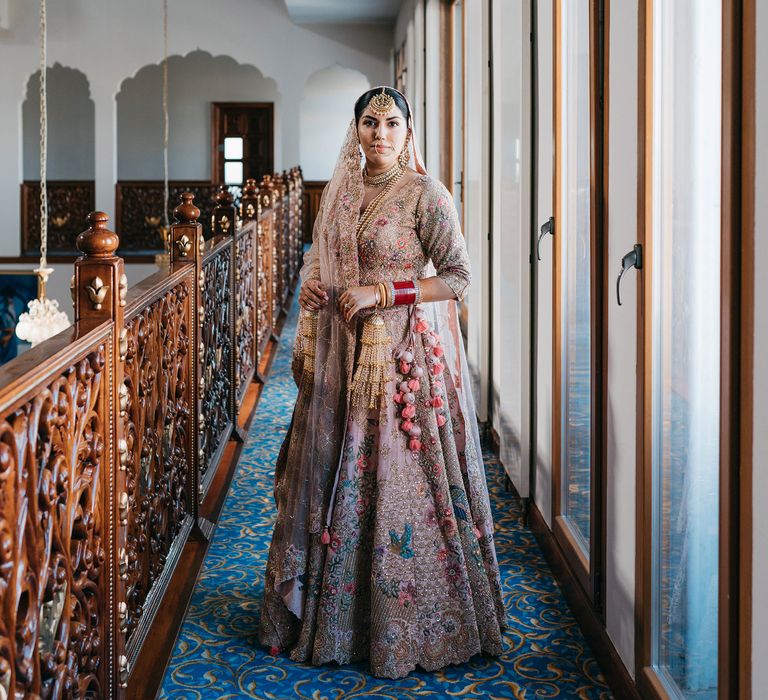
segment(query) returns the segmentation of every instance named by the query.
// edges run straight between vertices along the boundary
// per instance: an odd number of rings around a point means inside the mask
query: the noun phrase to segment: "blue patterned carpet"
[[[366,665],[314,667],[293,662],[284,655],[276,658],[257,645],[256,636],[264,572],[274,516],[272,493],[273,466],[290,419],[296,393],[290,371],[291,345],[298,317],[295,301],[285,326],[269,380],[262,395],[242,457],[158,697],[182,700],[219,700],[235,698],[340,700],[356,698],[500,698],[608,699],[612,697],[587,644],[561,594],[532,535],[522,524],[520,503],[505,492],[502,466],[490,458],[485,462],[497,531],[497,551],[500,562],[508,622],[505,654],[499,658],[476,657],[472,662],[433,673],[418,672],[398,681],[378,679],[367,673]]]

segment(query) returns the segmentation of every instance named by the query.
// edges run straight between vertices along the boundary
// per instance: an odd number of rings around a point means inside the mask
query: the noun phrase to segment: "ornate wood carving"
[[[164,184],[160,181],[134,182],[124,181],[116,184],[116,225],[121,237],[119,253],[127,258],[131,255],[161,252],[164,248],[163,199]],[[214,197],[218,187],[208,182],[196,182],[170,181],[169,207],[174,207],[184,192],[193,193],[196,205],[201,211],[200,222],[203,224],[206,238],[211,236],[210,224],[215,205]],[[172,220],[172,213],[169,209],[169,220]]]
[[[231,432],[232,418],[230,404],[231,378],[231,339],[230,320],[231,316],[230,297],[231,284],[230,269],[232,254],[231,239],[219,239],[219,243],[210,250],[203,262],[203,274],[200,297],[202,318],[199,352],[200,356],[202,400],[200,422],[200,455],[199,466],[201,490],[203,494],[219,460],[222,449]]]
[[[48,238],[48,253],[76,253],[75,239],[82,229],[82,222],[86,220],[87,214],[95,209],[95,190],[93,181],[47,181],[49,217]],[[21,255],[38,255],[40,247],[40,185],[38,181],[25,181],[21,186]]]
[[[288,217],[287,190],[282,175],[278,173],[275,177],[275,211],[276,215],[274,241],[275,245],[275,272],[274,291],[276,306],[276,314],[280,314],[284,306],[288,287]]]
[[[108,612],[105,549],[108,538],[106,477],[110,469],[105,432],[108,420],[107,393],[105,386],[106,348],[102,342],[0,419],[0,602],[3,612],[0,622],[0,693],[5,697],[106,697],[107,687]]]
[[[190,279],[186,278],[127,322],[127,350],[124,375],[124,390],[121,396],[124,444],[119,467],[124,474],[127,502],[124,547],[119,553],[119,574],[124,594],[120,601],[126,605],[120,621],[120,629],[129,643],[142,617],[147,599],[165,567],[168,556],[190,511],[189,474],[191,461],[189,434],[191,429],[189,360],[190,344]]]
[[[302,180],[302,213],[303,243],[311,243],[315,219],[319,213],[320,203],[327,181],[308,181]]]
[[[238,404],[242,401],[243,396],[255,372],[257,335],[256,330],[256,259],[255,232],[256,222],[240,230],[237,241],[235,281],[237,313],[235,327],[236,370],[235,375],[237,383],[236,387]]]
[[[274,296],[274,235],[275,225],[274,194],[271,187],[271,180],[265,177],[260,188],[258,212],[257,247],[257,325],[258,361],[260,365],[268,341],[275,327],[274,322],[276,318]]]

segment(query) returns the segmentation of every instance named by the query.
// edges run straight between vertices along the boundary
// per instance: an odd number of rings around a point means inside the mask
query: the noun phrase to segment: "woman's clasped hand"
[[[299,303],[304,309],[312,311],[317,310],[324,306],[328,301],[329,297],[325,287],[319,280],[311,279],[302,283],[299,295]]]
[[[363,309],[375,307],[377,303],[377,286],[372,285],[368,286],[357,286],[348,288],[341,294],[338,302],[339,306],[339,311],[347,322],[351,321],[357,312]],[[318,280],[308,280],[302,284],[299,296],[299,304],[305,309],[315,311],[325,306],[330,298],[324,284]]]
[[[355,286],[347,289],[342,293],[339,299],[339,309],[346,322],[350,322],[356,313],[363,309],[374,307],[377,305],[377,286]]]

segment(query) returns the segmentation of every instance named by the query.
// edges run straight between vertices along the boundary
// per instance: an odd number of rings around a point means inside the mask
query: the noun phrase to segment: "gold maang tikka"
[[[386,92],[386,88],[383,86],[381,93],[376,94],[370,101],[369,106],[373,113],[378,116],[384,116],[390,112],[394,108],[395,104],[393,97]]]

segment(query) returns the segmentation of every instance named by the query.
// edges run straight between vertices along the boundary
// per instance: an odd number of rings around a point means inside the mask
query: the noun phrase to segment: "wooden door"
[[[240,186],[248,178],[260,179],[265,174],[272,174],[274,170],[274,103],[212,103],[212,182]]]

